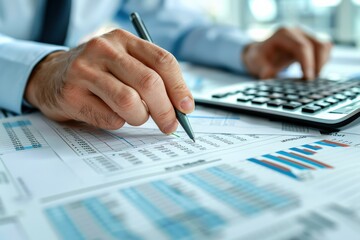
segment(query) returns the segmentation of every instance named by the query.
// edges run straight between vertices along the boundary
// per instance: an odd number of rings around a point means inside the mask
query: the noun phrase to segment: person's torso
[[[44,5],[46,0],[0,0],[0,33],[14,38],[26,40],[36,40],[40,34],[44,10]],[[81,39],[95,31],[103,24],[113,18],[120,5],[123,0],[74,0],[72,3],[70,20],[66,43],[67,46],[76,46]]]

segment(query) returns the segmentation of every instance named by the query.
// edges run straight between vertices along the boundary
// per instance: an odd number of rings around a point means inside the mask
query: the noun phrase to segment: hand
[[[163,133],[170,133],[176,130],[178,124],[174,110],[174,107],[184,113],[188,113],[194,110],[194,103],[193,98],[184,81],[178,64],[175,58],[168,52],[123,30],[115,30],[102,36],[95,38],[84,44],[69,51],[61,51],[50,54],[36,66],[31,75],[25,93],[25,97],[28,102],[39,109],[47,116],[57,121],[76,120],[85,122],[104,129],[119,129],[125,122],[137,126],[146,122],[150,114]]]
[[[332,44],[328,42],[322,42],[304,32],[298,28],[281,28],[272,36],[263,42],[253,43],[246,47],[243,53],[243,60],[247,68],[251,74],[262,79],[273,78],[284,68],[295,62],[299,62],[302,70],[304,79],[312,79],[318,76],[323,66],[328,61]]]

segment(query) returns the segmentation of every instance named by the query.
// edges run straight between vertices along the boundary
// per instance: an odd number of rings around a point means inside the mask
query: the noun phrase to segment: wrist
[[[46,78],[51,78],[52,68],[53,65],[59,55],[64,54],[64,51],[57,51],[49,54],[39,62],[36,65],[33,69],[28,79],[27,85],[25,89],[24,98],[24,100],[33,106],[37,108],[39,108],[41,99],[40,101],[41,96],[39,96],[38,91],[39,87],[45,83],[43,82],[49,80]]]

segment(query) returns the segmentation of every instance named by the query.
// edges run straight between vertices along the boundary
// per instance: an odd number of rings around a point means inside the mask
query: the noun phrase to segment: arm
[[[145,0],[132,0],[125,2],[119,11],[116,18],[122,27],[129,31],[135,33],[128,19],[131,12],[136,11],[140,13],[153,37],[155,43],[173,53],[177,59],[212,66],[226,68],[233,71],[242,72],[246,71],[242,63],[241,54],[245,46],[251,42],[249,38],[236,28],[222,25],[213,25],[206,16],[199,8],[193,7],[184,1],[161,1]]]
[[[0,33],[0,108],[6,109],[17,113],[21,113],[24,93],[28,79],[34,67],[39,61],[52,52],[67,49],[63,47],[44,44],[27,41],[16,40]]]
[[[185,1],[178,1],[166,0],[154,2],[153,0],[131,0],[124,3],[119,12],[117,18],[121,25],[129,31],[133,31],[128,20],[128,15],[133,11],[138,11],[143,17],[156,43],[173,53],[178,59],[217,67],[222,67],[239,72],[247,72],[256,77],[261,78],[274,78],[282,70],[294,62],[299,62],[302,68],[304,78],[309,79],[316,77],[320,72],[322,67],[328,59],[331,47],[330,43],[320,41],[298,28],[282,28],[275,32],[273,36],[263,42],[255,43],[238,29],[231,27],[215,25],[211,24],[201,11],[192,7]]]

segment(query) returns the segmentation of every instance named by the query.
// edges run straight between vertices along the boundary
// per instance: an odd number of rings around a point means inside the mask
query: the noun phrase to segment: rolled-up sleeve
[[[23,99],[24,93],[28,79],[33,69],[39,61],[52,52],[62,50],[67,50],[67,48],[65,47],[45,44],[28,41],[16,40],[0,34],[0,108],[9,110],[18,113],[22,112]]]
[[[125,0],[117,15],[117,19],[122,27],[129,31],[135,33],[128,17],[131,12],[136,11],[141,14],[155,43],[171,52],[180,60],[192,62],[210,66],[226,68],[233,71],[246,73],[246,69],[242,61],[241,57],[244,47],[252,41],[249,37],[234,27],[222,25],[216,25],[211,22],[200,8],[196,8],[193,4],[188,4],[189,1],[157,0]]]

